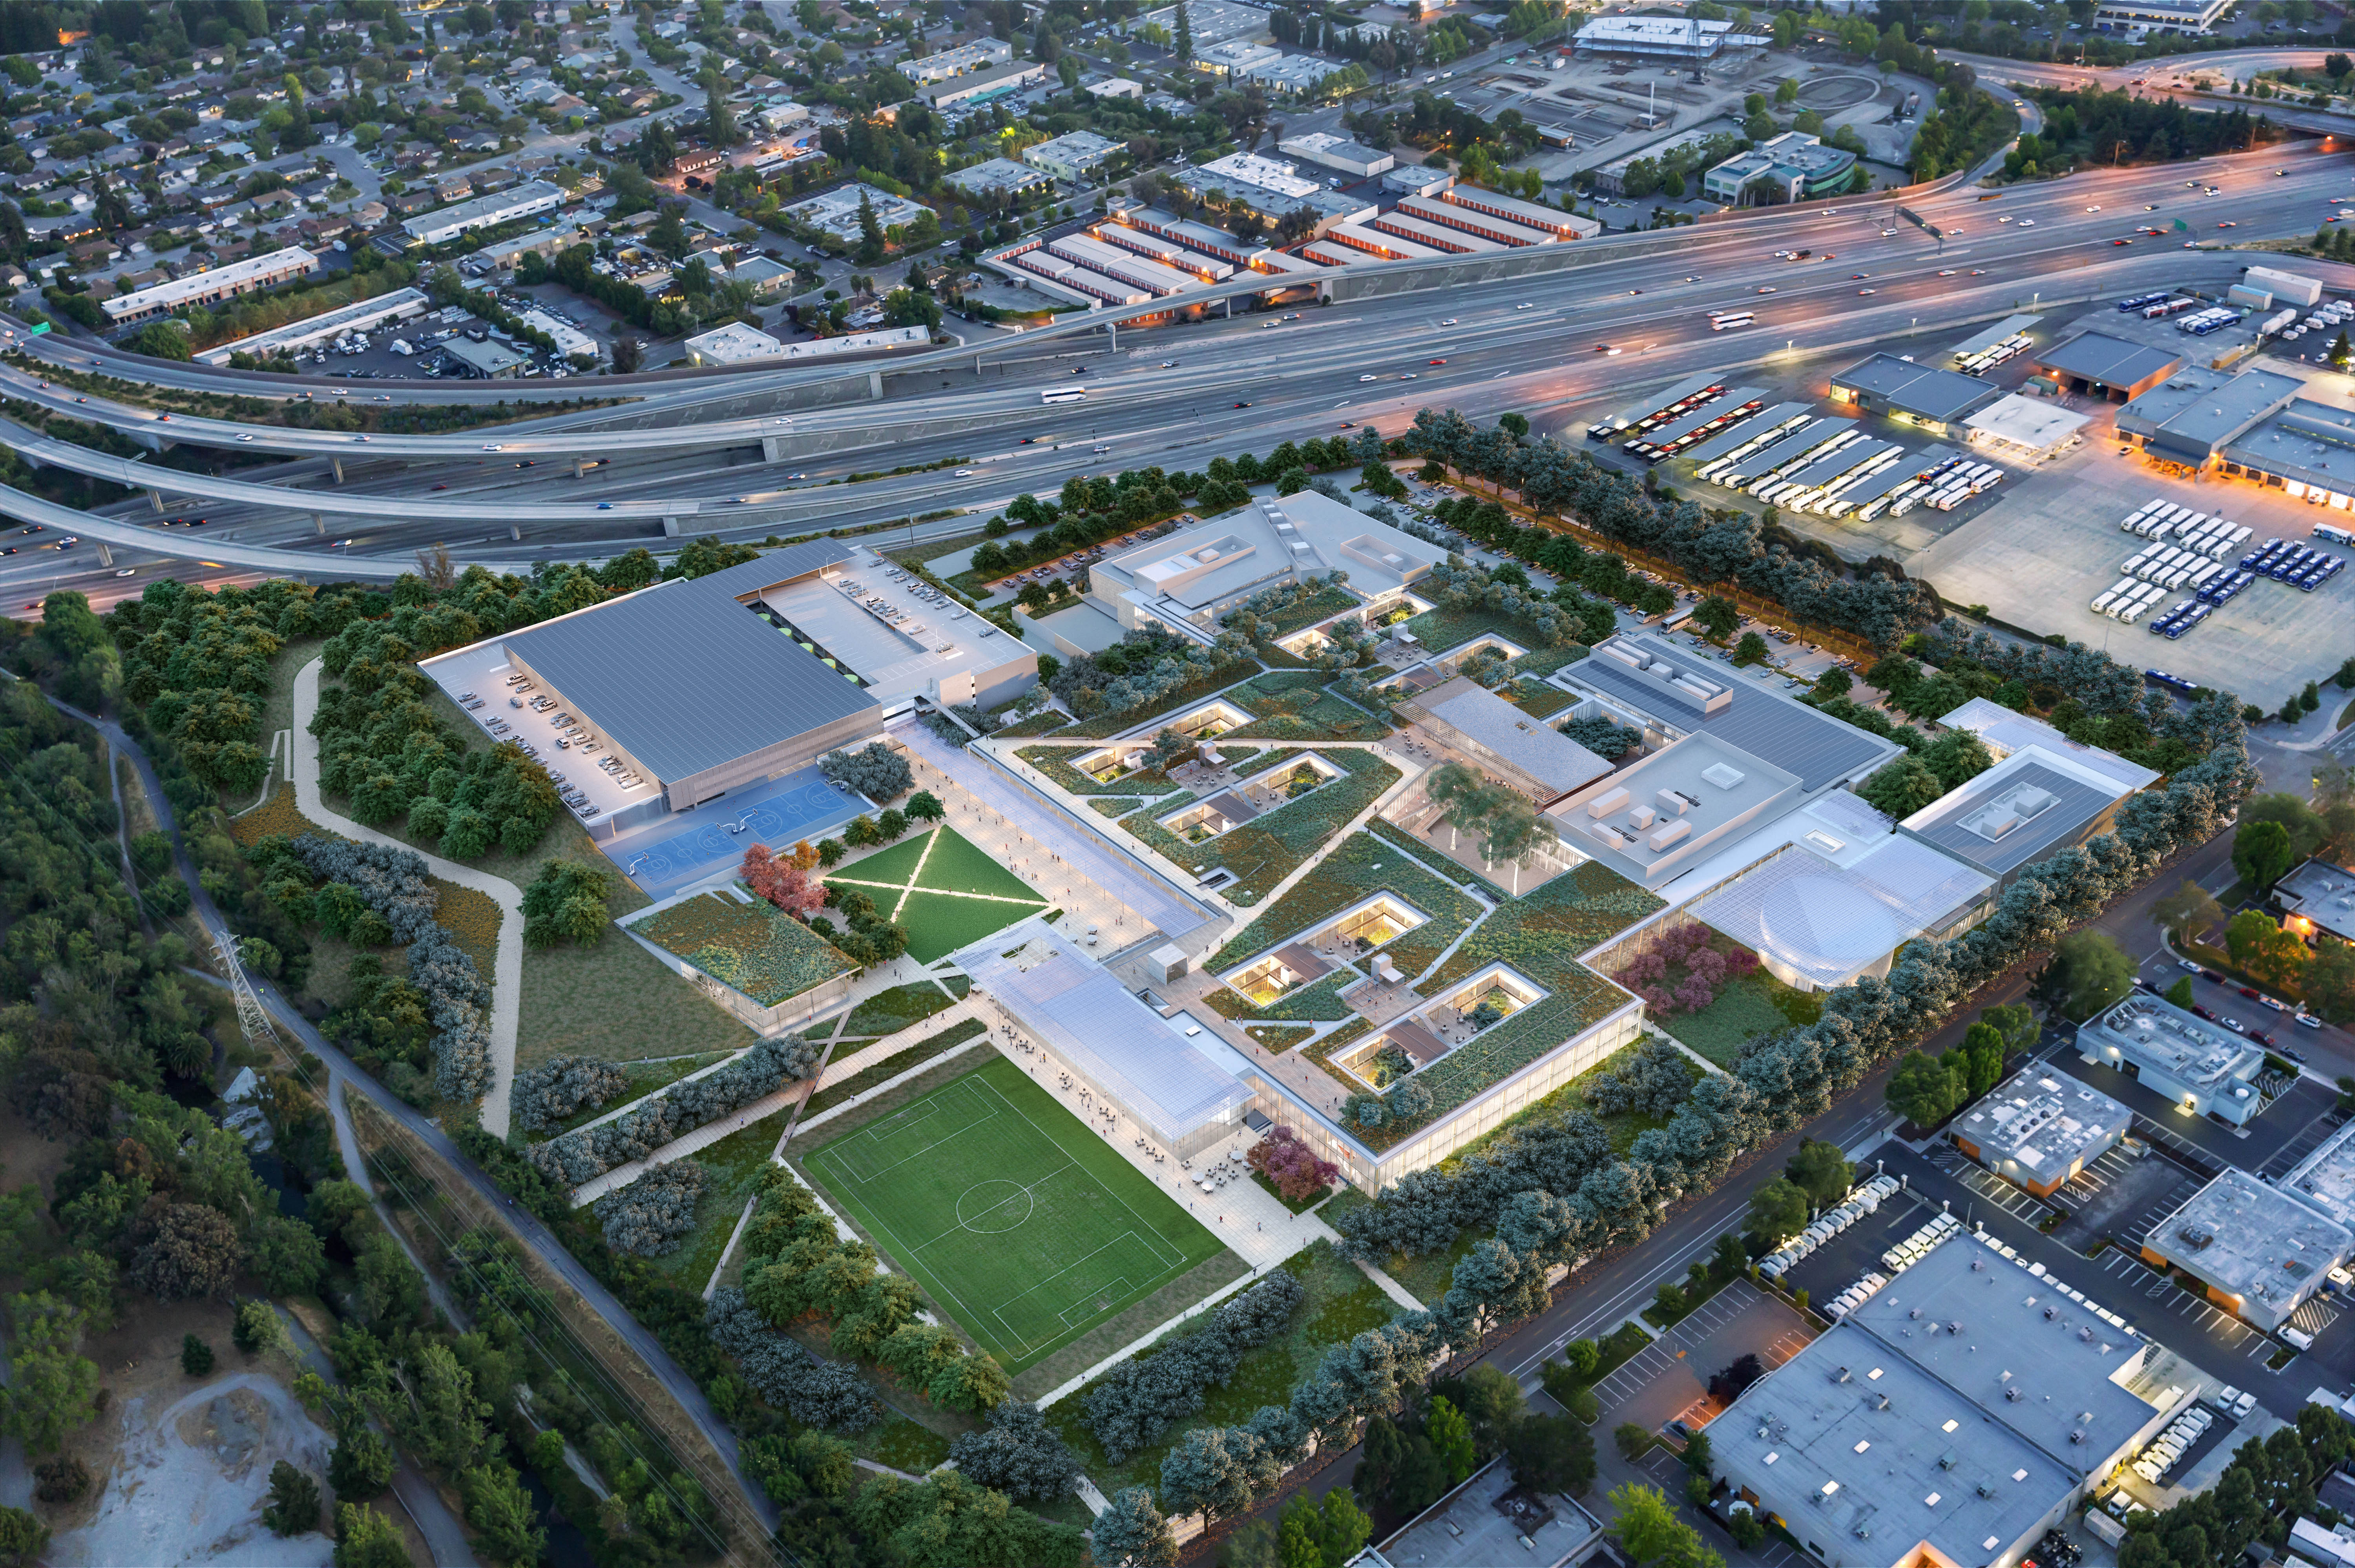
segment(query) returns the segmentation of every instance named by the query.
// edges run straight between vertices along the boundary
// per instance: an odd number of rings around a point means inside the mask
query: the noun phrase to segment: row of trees
[[[1838,576],[1815,559],[1766,545],[1760,519],[1742,512],[1711,512],[1692,502],[1657,502],[1635,481],[1549,439],[1527,443],[1504,425],[1477,428],[1457,412],[1421,409],[1406,442],[1411,449],[1457,471],[1516,492],[1533,511],[1570,517],[1613,542],[1666,559],[1698,584],[1732,583],[1784,607],[1797,620],[1847,631],[1878,647],[1893,648],[1904,635],[1941,618],[1943,611],[1928,585],[1892,575],[1893,562],[1851,577]],[[1568,579],[1581,578],[1587,553],[1565,535],[1476,515],[1468,522],[1490,530],[1476,539]]]
[[[714,1070],[684,1080],[641,1101],[615,1118],[532,1145],[529,1159],[551,1181],[574,1188],[619,1165],[644,1159],[686,1134],[774,1092],[789,1081],[805,1081],[815,1075],[823,1048],[795,1035],[766,1037]]]

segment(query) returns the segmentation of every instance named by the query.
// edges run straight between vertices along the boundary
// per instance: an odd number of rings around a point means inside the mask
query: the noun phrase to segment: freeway
[[[2256,51],[2229,51],[2142,61],[2118,67],[2091,67],[1956,53],[1941,57],[1969,65],[1990,91],[2005,84],[2131,92],[2141,98],[2174,101],[2192,110],[2219,112],[2240,107],[2286,128],[2331,138],[2355,132],[2355,117],[2338,110],[2309,108],[2280,98],[2261,101],[2220,94],[2196,82],[2195,72],[2218,69],[2239,79],[2260,70],[2288,69],[2319,71],[2329,50],[2285,48]]]

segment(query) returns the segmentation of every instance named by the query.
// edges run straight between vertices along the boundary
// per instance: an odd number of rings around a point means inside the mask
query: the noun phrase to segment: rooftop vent
[[[1703,770],[1700,776],[1702,779],[1721,789],[1732,789],[1742,784],[1745,777],[1742,771],[1724,762],[1719,762]]]

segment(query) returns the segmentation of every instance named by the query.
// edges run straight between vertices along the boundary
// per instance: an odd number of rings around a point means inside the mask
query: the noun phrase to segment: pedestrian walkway
[[[509,1102],[515,1069],[522,974],[523,919],[520,891],[505,879],[432,855],[325,808],[320,789],[320,745],[311,727],[318,707],[323,662],[315,658],[297,672],[294,683],[293,775],[298,810],[314,824],[353,840],[408,850],[421,855],[431,874],[490,896],[501,911],[491,977],[490,1054],[493,1081],[481,1104],[481,1125],[496,1136],[505,1139],[510,1128]]]

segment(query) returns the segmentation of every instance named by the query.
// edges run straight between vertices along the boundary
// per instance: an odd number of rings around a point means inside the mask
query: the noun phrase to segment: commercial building
[[[1369,148],[1328,132],[1313,132],[1279,141],[1278,152],[1360,179],[1391,171],[1397,162],[1391,154]]]
[[[2275,1182],[2279,1190],[2297,1199],[2328,1219],[2355,1231],[2355,1121],[2334,1130],[2321,1144]]]
[[[1828,394],[1833,400],[1849,403],[1864,411],[1881,414],[1897,422],[1914,425],[1942,436],[1961,436],[1966,418],[2001,396],[1997,387],[1980,378],[1921,364],[1885,353],[1875,353],[1832,376]]]
[[[1964,419],[1964,439],[1979,450],[2017,462],[2035,462],[2057,457],[2083,440],[2081,430],[2091,422],[2090,416],[2077,413],[2047,399],[2008,394]]]
[[[287,282],[308,274],[317,264],[317,259],[310,250],[290,246],[263,255],[254,256],[101,301],[99,305],[114,324],[127,324],[162,316],[188,306],[212,307],[226,300]]]
[[[1858,161],[1854,153],[1824,144],[1817,135],[1790,131],[1710,168],[1701,183],[1707,198],[1730,205],[1781,205],[1845,193],[1853,179]]]
[[[901,61],[896,68],[900,73],[920,86],[947,80],[1012,61],[1014,47],[1007,41],[993,38],[985,38],[916,58]]]
[[[937,109],[971,107],[1009,95],[1047,79],[1048,68],[1037,62],[1018,61],[983,69],[920,87],[917,96],[922,101]]]
[[[968,195],[1017,196],[1033,190],[1051,186],[1054,176],[1049,171],[1001,157],[994,157],[943,175],[944,182]]]
[[[1967,730],[1980,740],[1995,761],[2001,762],[2024,747],[2034,747],[2061,755],[2132,791],[2147,788],[2161,777],[2159,773],[2106,750],[2073,740],[2056,727],[2041,719],[2009,709],[1986,698],[1975,698],[1941,716],[1938,722],[1945,728]]]
[[[1231,154],[1199,165],[1196,177],[1210,188],[1223,188],[1250,199],[1261,193],[1300,200],[1316,195],[1322,188],[1317,181],[1302,177],[1288,164],[1246,153]]]
[[[2286,926],[2311,941],[2320,932],[2345,942],[2355,942],[2355,872],[2318,858],[2304,863],[2275,884],[2274,899],[2287,912]]]
[[[1037,657],[1008,634],[952,604],[916,600],[912,586],[890,581],[874,552],[832,540],[815,540],[701,577],[666,582],[425,661],[421,666],[453,697],[506,695],[507,676],[521,675],[552,709],[480,709],[493,720],[534,726],[546,715],[579,750],[592,745],[644,786],[606,810],[591,831],[608,833],[804,768],[826,753],[879,736],[886,717],[924,698],[941,705],[1007,701],[1035,682]]]
[[[1087,601],[1125,630],[1167,629],[1198,641],[1210,641],[1222,617],[1252,596],[1272,586],[1324,579],[1337,570],[1348,573],[1348,588],[1368,605],[1397,597],[1444,559],[1445,552],[1310,490],[1278,499],[1257,500],[1235,512],[1103,558],[1090,566]]]
[[[1518,1486],[1501,1455],[1355,1561],[1365,1568],[1492,1568],[1508,1562],[1533,1568],[1561,1568],[1583,1557],[1602,1536],[1603,1525],[1575,1500],[1560,1494],[1538,1493]]]
[[[2037,1197],[2048,1197],[2127,1134],[2132,1116],[2127,1107],[2072,1077],[2032,1066],[1998,1086],[1948,1129],[1947,1137],[1961,1152]]]
[[[478,342],[461,336],[452,338],[440,346],[446,366],[471,378],[506,378],[516,376],[529,361],[528,355],[494,339]]]
[[[2154,1342],[2124,1330],[2115,1316],[2024,1270],[1975,1238],[1956,1236],[1930,1252],[1738,1398],[1707,1426],[1714,1466],[1742,1500],[1777,1523],[1828,1568],[2012,1568],[2113,1469],[2189,1401],[2181,1390],[2151,1387]]]
[[[2133,399],[2117,412],[2116,427],[2121,438],[2153,455],[2199,470],[2222,465],[2225,449],[2292,405],[2305,389],[2297,377],[2259,368],[2231,375],[2200,367],[2186,368]]]
[[[2196,1278],[2214,1303],[2268,1334],[2286,1328],[2299,1307],[2325,1283],[2329,1271],[2355,1254],[2355,1234],[2296,1196],[2275,1189],[2238,1168],[2228,1168],[2150,1230],[2140,1249],[2144,1260],[2160,1270],[2175,1269]]]
[[[1490,777],[1508,785],[1543,806],[1611,772],[1611,764],[1468,677],[1458,676],[1398,705],[1398,711],[1450,747],[1476,761]]]
[[[412,245],[439,245],[470,233],[556,210],[569,197],[561,187],[547,181],[533,180],[495,195],[480,196],[404,220],[400,225]]]
[[[602,350],[593,337],[537,307],[530,307],[520,313],[517,319],[527,327],[544,334],[554,343],[556,353],[567,358],[585,356],[593,359],[601,357]]]
[[[871,209],[879,225],[885,229],[912,223],[928,209],[919,203],[856,180],[783,207],[781,211],[844,244],[856,243],[861,237],[859,212],[862,196]]]
[[[1576,58],[1611,58],[1695,64],[1713,59],[1731,43],[1740,47],[1766,40],[1735,39],[1731,22],[1657,16],[1610,16],[1585,23],[1575,36],[1573,48]]]
[[[2119,807],[2137,790],[2115,777],[2059,753],[2030,744],[1899,823],[1901,831],[1993,875],[2008,889],[2024,868],[2109,831]]]
[[[972,978],[971,1000],[984,1017],[1016,1030],[1172,1157],[1186,1160],[1239,1134],[1253,1096],[1223,1059],[1237,1054],[1222,1040],[1197,1028],[1191,1036],[1140,1000],[1122,979],[1034,916],[957,955],[957,962]]]
[[[799,362],[837,359],[922,347],[930,344],[930,332],[922,326],[885,329],[806,342],[787,343],[740,323],[734,323],[685,341],[691,363],[698,366],[731,366],[774,361]]]
[[[2188,1114],[2207,1116],[2227,1126],[2244,1126],[2262,1107],[2262,1099],[2253,1081],[2264,1068],[2264,1053],[2250,1041],[2154,995],[2137,991],[2076,1028],[2076,1047],[2084,1060],[2119,1069]]]
[[[1082,129],[1029,146],[1021,153],[1024,162],[1057,178],[1075,184],[1086,183],[1113,161],[1126,154],[1126,144]]]
[[[2323,282],[2316,278],[2261,266],[2250,266],[2244,271],[2243,287],[2265,294],[2267,306],[2282,302],[2309,309],[2319,302],[2323,291]]]
[[[2095,12],[2095,26],[2105,30],[2152,30],[2163,33],[2204,34],[2211,30],[2218,18],[2230,7],[2231,0],[2102,0]]]
[[[280,327],[196,352],[192,356],[198,363],[224,366],[234,353],[261,357],[278,354],[293,354],[356,332],[370,332],[384,324],[421,314],[432,307],[429,298],[418,289],[404,288]]]
[[[2125,404],[2137,398],[2181,369],[2185,362],[2179,355],[2096,331],[2084,331],[2029,356],[2033,368],[2065,389]]]

